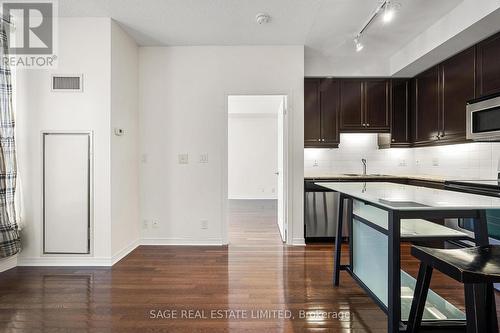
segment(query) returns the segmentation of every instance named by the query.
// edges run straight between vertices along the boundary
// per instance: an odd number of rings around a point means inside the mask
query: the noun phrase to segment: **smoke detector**
[[[268,23],[271,19],[271,18],[268,14],[262,13],[260,13],[256,15],[256,22],[260,25]]]

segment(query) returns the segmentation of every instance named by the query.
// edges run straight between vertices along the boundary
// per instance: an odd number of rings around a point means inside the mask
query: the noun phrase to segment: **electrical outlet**
[[[178,163],[181,164],[188,164],[189,162],[189,158],[187,153],[183,153],[185,154],[178,154]]]
[[[408,166],[407,165],[407,163],[405,159],[401,159],[399,162],[399,166],[402,167]]]
[[[314,160],[313,167],[318,167],[319,165],[317,160]]]
[[[433,158],[432,161],[432,166],[437,166],[435,167],[439,166],[439,159],[437,158]]]
[[[148,229],[149,227],[149,221],[147,220],[143,220],[143,229]]]
[[[157,220],[153,220],[152,223],[152,227],[156,229],[159,228],[159,221]]]
[[[204,230],[208,229],[208,220],[204,219],[203,218],[200,222],[200,228]]]
[[[275,188],[272,188],[271,193],[275,194],[274,193],[276,192]]]
[[[208,163],[208,154],[206,153],[202,153],[204,154],[200,154],[199,159],[199,163]]]

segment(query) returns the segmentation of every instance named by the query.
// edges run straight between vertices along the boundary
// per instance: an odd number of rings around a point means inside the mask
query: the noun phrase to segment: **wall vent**
[[[75,92],[79,92],[83,91],[82,80],[83,82],[83,75],[52,75],[52,80],[51,85],[52,91],[62,91]]]

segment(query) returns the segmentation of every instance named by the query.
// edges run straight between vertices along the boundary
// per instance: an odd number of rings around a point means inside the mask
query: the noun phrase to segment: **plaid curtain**
[[[0,50],[1,54],[0,63],[0,258],[9,257],[19,252],[20,248],[20,240],[18,227],[16,221],[15,196],[17,172],[14,130],[15,125],[12,104],[12,96],[11,73],[8,63],[2,60],[8,55],[8,36],[3,23],[0,27],[0,41],[1,45]]]

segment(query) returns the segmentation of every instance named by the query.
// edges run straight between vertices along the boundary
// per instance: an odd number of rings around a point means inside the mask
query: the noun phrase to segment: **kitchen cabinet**
[[[390,147],[408,147],[411,145],[410,122],[410,107],[411,103],[410,94],[411,81],[408,79],[391,79],[390,99],[391,119],[391,131]]]
[[[390,126],[389,109],[389,81],[386,79],[345,79],[340,81],[340,127],[341,131],[352,132],[379,132],[388,131]]]
[[[326,145],[329,147],[337,147],[340,141],[339,124],[339,109],[340,105],[339,92],[339,81],[331,79],[323,79],[320,86],[320,99],[321,121],[321,134],[322,146]]]
[[[441,118],[440,135],[439,141],[451,141],[462,142],[466,140],[466,103],[475,97],[475,49],[471,48],[445,61],[440,65],[441,87],[440,96]]]
[[[389,81],[385,79],[377,80],[368,80],[364,82],[365,88],[365,97],[364,101],[365,113],[365,126],[372,130],[389,130],[390,124],[389,93]]]
[[[304,145],[307,146],[313,145],[318,143],[321,138],[321,121],[320,102],[319,91],[320,79],[305,79],[304,84]]]
[[[334,148],[338,147],[339,141],[339,130],[338,126],[339,106],[339,81],[332,79],[326,79],[306,78],[304,84],[304,147]]]
[[[476,81],[477,97],[480,97],[496,93],[500,93],[500,63],[499,59],[500,49],[500,34],[497,34],[477,44],[476,50],[477,54],[477,60],[476,69],[477,77]]]
[[[414,145],[429,145],[462,142],[466,141],[466,102],[475,97],[475,48],[470,48],[420,74],[416,78],[415,133]]]
[[[363,97],[363,80],[341,80],[340,85],[340,126],[342,130],[349,130],[364,129],[364,123],[363,114],[364,110]]]
[[[440,122],[439,91],[440,83],[438,66],[435,66],[418,75],[415,79],[415,119],[414,144],[426,144],[431,143],[438,139],[440,133],[439,128]]]

